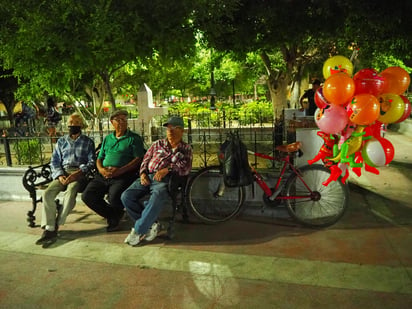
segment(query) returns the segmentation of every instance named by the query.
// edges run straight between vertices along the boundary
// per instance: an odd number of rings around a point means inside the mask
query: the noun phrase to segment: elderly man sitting
[[[182,141],[184,129],[183,119],[179,117],[172,117],[163,125],[167,130],[167,138],[158,140],[149,148],[144,157],[140,169],[140,179],[137,179],[127,190],[122,193],[121,198],[122,202],[125,207],[128,214],[134,222],[134,226],[129,234],[124,241],[133,247],[143,240],[150,241],[156,237],[159,229],[159,225],[156,221],[168,197],[168,187],[169,173],[172,171],[182,176],[190,174],[192,162],[192,149],[190,145]],[[139,199],[150,193],[149,200],[142,205]]]
[[[45,230],[41,238],[35,244],[43,244],[56,238],[58,226],[64,224],[68,214],[75,207],[77,193],[83,189],[87,183],[86,174],[94,168],[95,162],[95,146],[94,141],[82,133],[81,129],[85,127],[82,116],[79,114],[75,113],[69,116],[67,123],[69,130],[68,135],[59,138],[54,149],[50,162],[53,180],[44,192],[43,199],[43,208],[41,225]],[[57,206],[55,200],[57,195],[65,190],[63,205],[58,222],[56,222],[57,214]]]

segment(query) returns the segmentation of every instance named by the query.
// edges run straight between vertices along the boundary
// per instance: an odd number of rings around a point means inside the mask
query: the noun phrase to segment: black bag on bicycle
[[[247,148],[245,144],[240,140],[238,133],[230,133],[229,138],[226,142],[221,145],[219,157],[221,161],[222,166],[223,170],[223,176],[224,182],[227,187],[232,187],[245,186],[250,185],[253,181],[253,177],[251,169],[249,164],[248,157]]]

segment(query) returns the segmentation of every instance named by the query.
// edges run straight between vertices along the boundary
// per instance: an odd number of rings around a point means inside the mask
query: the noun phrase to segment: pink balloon
[[[323,109],[317,109],[314,116],[315,117],[315,121],[318,126],[320,130],[328,134],[337,134],[341,132],[346,126],[348,122],[348,118],[346,110],[343,106],[337,105],[330,105]]]

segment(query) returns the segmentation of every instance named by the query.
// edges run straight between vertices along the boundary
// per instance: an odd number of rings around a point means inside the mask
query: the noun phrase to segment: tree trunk
[[[107,95],[109,96],[109,99],[111,103],[113,112],[115,110],[116,110],[115,98],[112,92],[110,80],[110,74],[106,71],[101,74],[103,80]]]
[[[282,118],[283,110],[289,106],[287,106],[287,91],[291,78],[288,72],[275,71],[272,67],[271,61],[266,53],[262,51],[261,58],[267,71],[268,77],[267,83],[270,94],[273,107],[274,115],[274,120],[277,124]]]

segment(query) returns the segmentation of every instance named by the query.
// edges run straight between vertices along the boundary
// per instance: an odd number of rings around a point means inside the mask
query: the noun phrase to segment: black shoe
[[[57,239],[57,231],[51,231],[45,230],[43,233],[41,238],[36,241],[36,245],[37,244],[39,245],[44,243],[55,239],[56,237]]]
[[[106,229],[107,232],[111,232],[118,231],[120,227],[119,228],[120,220],[116,218],[108,218],[107,221],[108,225]]]

